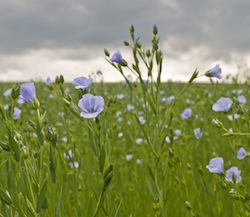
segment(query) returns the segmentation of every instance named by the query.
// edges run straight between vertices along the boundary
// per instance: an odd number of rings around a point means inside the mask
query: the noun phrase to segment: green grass
[[[46,111],[45,118],[40,121],[42,143],[37,133],[39,117],[29,104],[19,105],[14,100],[14,105],[22,110],[21,118],[14,122],[6,110],[6,119],[1,118],[1,143],[8,147],[10,151],[2,149],[0,157],[1,189],[2,189],[0,213],[4,216],[93,216],[97,208],[97,216],[249,216],[249,159],[237,160],[236,155],[239,147],[244,147],[248,150],[249,137],[238,136],[230,137],[223,137],[223,130],[218,128],[212,123],[212,119],[219,119],[227,129],[231,128],[235,131],[249,132],[249,104],[239,107],[232,90],[242,89],[244,96],[249,97],[249,88],[243,84],[195,84],[186,91],[176,103],[171,113],[171,118],[167,120],[166,111],[170,108],[170,104],[161,104],[160,98],[179,94],[184,84],[166,83],[161,85],[161,91],[154,94],[158,102],[154,101],[157,113],[154,113],[150,105],[144,106],[144,95],[139,85],[132,92],[121,84],[102,84],[94,83],[89,91],[105,97],[105,110],[99,115],[99,124],[92,120],[82,119],[73,114],[71,106],[66,106],[58,84],[53,84],[54,90],[54,100],[48,97],[51,92],[44,83],[36,83],[37,97],[40,103],[39,111],[42,115]],[[226,182],[224,175],[212,174],[206,168],[210,159],[216,156],[222,156],[225,162],[225,170],[236,164],[241,171],[242,181],[237,184]],[[212,104],[222,96],[226,96],[234,99],[234,104],[228,113],[219,113],[212,111]],[[17,144],[20,155],[19,161],[15,160],[9,140],[7,126],[11,128],[10,136],[20,135]],[[64,91],[67,86],[73,102],[76,106],[82,94],[70,84],[61,85]],[[46,126],[55,127],[57,142],[55,148],[46,138]],[[103,190],[105,170],[113,164],[112,178],[107,188]],[[187,106],[193,110],[192,116],[186,120],[181,120],[180,115]],[[203,135],[201,139],[195,139],[193,130],[198,127],[202,129]],[[6,98],[1,94],[1,105],[12,104],[11,98]],[[236,120],[230,121],[226,115],[240,113],[241,117]],[[1,83],[1,93],[14,84]],[[140,114],[147,122],[143,125],[139,125],[137,118]],[[173,141],[175,129],[181,130],[181,135]],[[98,208],[98,199],[103,191],[103,201]],[[126,110],[128,103],[136,107],[131,111]],[[79,162],[79,168],[71,168],[74,162]],[[137,137],[143,139],[142,144],[136,144]],[[64,157],[70,149],[74,156]],[[118,99],[116,94],[124,94],[124,99]],[[170,143],[163,141],[167,135],[171,139]],[[125,155],[132,155],[132,159],[128,162]],[[120,117],[122,121],[118,122],[117,112],[121,112]],[[6,203],[4,196],[11,200],[11,204]],[[44,196],[40,196],[44,185]],[[93,145],[97,150],[97,155],[93,150]],[[236,193],[229,193],[232,188]],[[36,127],[31,127],[31,121]],[[165,126],[161,125],[166,119]],[[124,134],[119,138],[118,133]],[[22,146],[26,147],[25,152]]]

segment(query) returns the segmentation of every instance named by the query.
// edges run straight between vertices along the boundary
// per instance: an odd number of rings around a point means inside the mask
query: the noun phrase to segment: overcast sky
[[[129,61],[131,57],[128,49],[123,44],[123,40],[130,40],[129,31],[130,26],[134,25],[136,33],[145,47],[149,47],[152,34],[152,29],[154,24],[158,27],[160,39],[160,46],[164,55],[163,79],[182,80],[187,80],[197,67],[201,73],[211,68],[216,64],[220,64],[223,72],[223,78],[229,73],[237,73],[239,65],[250,66],[250,0],[211,0],[207,1],[195,0],[71,0],[0,0],[0,81],[21,81],[33,79],[41,79],[45,80],[48,76],[52,79],[61,74],[69,81],[76,77],[89,75],[93,72],[102,71],[105,81],[123,80],[121,76],[107,62],[104,57],[103,48],[108,49],[111,54],[118,50],[122,53],[123,57]]]

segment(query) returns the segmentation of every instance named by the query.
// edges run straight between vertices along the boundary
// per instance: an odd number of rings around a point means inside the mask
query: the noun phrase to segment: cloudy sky
[[[211,68],[216,64],[220,64],[224,75],[238,73],[238,66],[250,67],[250,35],[249,31],[250,21],[250,0],[212,0],[208,1],[194,0],[70,0],[0,0],[0,81],[18,81],[46,79],[48,76],[52,79],[61,74],[69,81],[76,77],[87,76],[100,70],[103,72],[105,81],[123,80],[121,76],[107,62],[104,57],[103,48],[109,50],[111,54],[119,49],[126,60],[131,61],[130,51],[123,44],[123,40],[130,40],[129,29],[132,24],[135,28],[136,35],[140,36],[143,46],[149,47],[152,34],[152,29],[154,24],[158,27],[160,39],[160,46],[164,55],[163,80],[187,80],[197,67],[201,73]]]

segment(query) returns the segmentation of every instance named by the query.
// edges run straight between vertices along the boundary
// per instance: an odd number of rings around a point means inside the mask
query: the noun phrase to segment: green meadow
[[[36,94],[27,102],[19,102],[23,83],[1,83],[0,88],[0,172],[1,176],[0,187],[0,216],[8,217],[55,217],[73,216],[78,217],[122,217],[209,216],[250,216],[250,192],[249,125],[250,121],[249,104],[250,89],[248,80],[241,83],[234,79],[221,82],[209,74],[195,70],[186,84],[172,82],[164,83],[160,81],[162,57],[158,44],[159,39],[155,27],[153,31],[152,48],[144,51],[135,39],[133,27],[130,31],[132,42],[123,43],[132,49],[135,61],[130,68],[130,63],[110,61],[110,54],[105,49],[105,55],[109,63],[123,75],[127,84],[94,82],[86,89],[77,88],[71,82],[65,83],[62,75],[52,79],[52,83],[34,82]],[[78,104],[82,97],[89,93],[104,98],[104,108],[95,118],[86,118],[80,115],[82,111]],[[213,106],[221,97],[230,98],[232,103],[227,111],[214,111]],[[222,171],[212,172],[208,168],[211,159],[221,157],[223,161]],[[138,81],[131,81],[122,70],[127,67],[137,77]],[[146,64],[148,82],[142,79],[140,63]],[[227,171],[234,166],[240,170],[240,174],[231,174],[232,181],[228,179]],[[199,76],[207,76],[208,83],[199,83]],[[241,147],[246,150],[244,157],[239,158],[238,153]],[[192,111],[187,117],[183,117],[183,111],[188,108]],[[20,109],[21,113],[14,117],[15,108]],[[7,89],[11,89],[10,94],[4,94]],[[246,101],[240,100],[239,96],[244,96]],[[153,72],[156,67],[157,77]],[[92,110],[84,113],[94,113]]]

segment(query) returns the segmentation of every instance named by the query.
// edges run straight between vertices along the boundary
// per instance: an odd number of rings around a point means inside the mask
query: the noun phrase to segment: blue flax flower
[[[240,182],[242,178],[240,174],[242,172],[237,168],[239,167],[234,166],[232,167],[226,171],[226,180],[230,182],[234,183],[234,179],[235,180],[237,184],[238,183]]]
[[[50,86],[52,85],[52,81],[49,76],[48,78],[47,76],[46,83],[49,87]]]
[[[237,98],[239,103],[242,104],[246,104],[246,97],[242,95],[239,95]]]
[[[192,115],[192,109],[190,108],[186,108],[181,115],[182,120],[183,119],[187,119],[191,117]]]
[[[215,102],[217,103],[214,103],[212,107],[213,111],[220,112],[228,112],[230,109],[233,103],[233,101],[229,98],[221,97],[220,99]]]
[[[219,174],[223,173],[224,169],[224,161],[222,157],[214,157],[216,158],[212,158],[209,163],[210,164],[205,167],[212,173],[216,173]]]
[[[10,96],[11,96],[12,89],[10,88],[11,89],[7,89],[3,94],[6,98]]]
[[[194,135],[196,139],[201,139],[203,134],[203,133],[200,128],[195,128],[194,131]]]
[[[89,88],[93,81],[93,79],[91,78],[81,77],[77,77],[79,78],[75,78],[73,82],[73,86],[74,85],[76,89],[80,89],[85,90]]]
[[[247,155],[247,154],[246,150],[242,147],[238,150],[237,154],[237,158],[240,160],[244,159]]]
[[[84,95],[83,95],[81,99],[79,100],[78,105],[81,109],[82,111],[80,114],[81,117],[88,118],[96,118],[104,109],[104,101],[103,97],[99,96],[95,96],[89,93]]]
[[[220,67],[218,63],[216,66],[215,66],[210,70],[205,73],[206,76],[209,77],[215,77],[219,79],[223,78],[221,76],[221,72],[222,72]]]
[[[111,62],[114,62],[124,66],[128,65],[127,64],[127,63],[123,58],[120,51],[118,49],[118,51],[114,53],[110,59]]]
[[[21,113],[21,110],[18,108],[14,107],[13,118],[15,120],[16,120],[20,117]]]
[[[19,97],[27,103],[31,103],[29,102],[32,101],[36,98],[36,91],[34,83],[25,83],[21,85],[20,90],[20,95]]]

